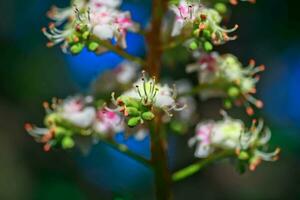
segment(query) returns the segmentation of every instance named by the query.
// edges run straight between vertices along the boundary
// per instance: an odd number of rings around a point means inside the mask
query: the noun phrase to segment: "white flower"
[[[186,24],[191,23],[193,22],[196,16],[196,14],[198,10],[198,6],[196,6],[188,4],[186,0],[181,0],[178,6],[172,5],[171,5],[170,9],[174,12],[175,16],[175,21],[173,27],[172,34],[170,35],[175,36],[176,36],[180,34],[182,29],[183,29]]]
[[[161,108],[167,107],[171,107],[171,106],[175,105],[175,100],[173,94],[173,90],[166,85],[162,86],[164,87],[158,87],[158,91],[156,97],[155,95],[154,105]]]
[[[140,128],[140,130],[139,128],[135,134],[134,133],[134,138],[139,141],[140,141],[144,140],[149,133],[149,130],[148,129]]]
[[[132,62],[127,61],[123,61],[122,63],[118,65],[118,66],[114,71],[115,76],[116,74],[116,78],[118,82],[123,84],[127,84],[134,80],[136,77],[137,73],[138,65]]]
[[[116,8],[120,6],[122,2],[122,0],[90,0],[89,3],[89,8],[90,6],[91,10],[95,10],[101,8],[99,7],[103,7]]]
[[[123,122],[121,118],[117,113],[103,109],[101,109],[97,111],[97,114],[96,119],[93,124],[93,129],[98,133],[101,135],[105,135],[111,132],[113,133],[117,133],[122,131],[124,130],[124,126]]]
[[[234,120],[230,118],[227,118],[222,121],[217,122],[214,126],[211,138],[212,143],[223,148],[228,149],[234,149],[238,147],[239,145],[239,139],[244,129],[244,126],[242,121],[238,120]]]
[[[86,4],[86,1],[84,0],[74,0],[71,6],[64,8],[59,8],[55,6],[52,7],[50,11],[48,11],[47,16],[54,21],[56,22],[54,23],[58,26],[65,22],[67,20],[71,18],[75,18],[74,7],[74,6],[78,9],[80,10],[84,8]]]
[[[186,106],[181,106],[175,101],[176,97],[177,94],[175,89],[171,89],[168,85],[163,85],[157,84],[155,78],[147,78],[144,71],[143,70],[143,74],[141,79],[140,79],[135,83],[134,84],[134,88],[127,91],[120,96],[123,97],[129,97],[133,99],[138,100],[142,105],[151,107],[153,106],[161,109],[171,116],[170,111],[172,110],[179,111],[183,110]],[[114,97],[114,92],[112,95],[112,100],[116,106],[118,104],[117,100]]]
[[[196,144],[195,156],[201,158],[205,158],[213,152],[215,148],[230,149],[235,149],[240,147],[240,139],[241,135],[244,131],[244,125],[242,121],[229,118],[225,113],[225,119],[218,121],[212,121],[202,122],[197,125],[196,130],[196,135],[189,140],[188,145],[192,146]]]
[[[200,158],[204,158],[208,156],[213,150],[213,148],[211,145],[211,139],[212,131],[214,124],[214,122],[213,121],[209,121],[207,122],[199,123],[196,128],[196,135],[188,141],[189,146],[192,146],[196,144],[196,150],[194,156]]]
[[[219,60],[219,62],[220,74],[224,77],[229,81],[236,81],[240,79],[243,75],[243,70],[242,65],[235,56],[228,54],[226,56],[225,54],[221,60]]]
[[[85,102],[82,98],[78,97],[73,97],[75,98],[70,98],[65,100],[59,109],[59,112],[64,119],[79,127],[84,128],[86,128],[90,126],[93,122],[96,116],[96,112],[94,107],[89,106],[85,107]]]

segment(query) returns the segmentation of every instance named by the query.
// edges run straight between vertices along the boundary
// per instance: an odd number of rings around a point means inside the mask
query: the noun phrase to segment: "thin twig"
[[[176,172],[172,175],[172,180],[173,182],[177,182],[190,176],[194,174],[199,171],[206,166],[214,162],[215,161],[228,157],[233,156],[235,151],[225,150],[212,155],[207,158],[200,161],[196,163],[190,165]]]
[[[118,46],[113,45],[112,43],[108,41],[103,41],[102,39],[101,44],[101,45],[108,49],[108,50],[112,51],[117,54],[123,57],[128,60],[136,63],[142,66],[145,66],[146,64],[144,60],[138,57],[132,55],[126,52],[125,50]]]

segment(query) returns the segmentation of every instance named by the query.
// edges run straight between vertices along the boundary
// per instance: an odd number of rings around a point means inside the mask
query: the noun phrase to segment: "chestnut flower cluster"
[[[229,36],[229,34],[235,31],[239,27],[236,25],[230,29],[223,28],[221,25],[222,17],[218,11],[214,9],[205,7],[202,3],[190,3],[185,0],[181,0],[178,5],[171,5],[170,8],[175,14],[175,20],[172,32],[172,36],[176,36],[185,37],[187,41],[186,43],[190,49],[195,50],[200,48],[206,51],[210,51],[213,49],[213,45],[219,45],[231,40],[235,40],[237,36]]]
[[[275,161],[278,159],[278,155],[280,151],[278,148],[274,151],[270,153],[265,151],[267,147],[267,144],[271,138],[271,134],[269,128],[265,128],[262,120],[257,121],[253,119],[253,123],[250,129],[245,128],[244,123],[240,120],[230,118],[225,112],[223,112],[224,118],[223,120],[215,121],[212,120],[199,123],[196,128],[196,135],[189,140],[189,146],[196,146],[195,156],[199,158],[205,158],[216,151],[221,149],[230,150],[234,150],[236,153],[236,157],[244,164],[248,166],[251,171],[255,170],[257,166],[262,161]]]
[[[203,99],[206,99],[212,97],[225,97],[224,104],[226,108],[231,108],[233,102],[237,105],[244,105],[246,109],[247,114],[252,115],[255,113],[251,105],[255,105],[258,109],[263,107],[263,102],[257,99],[252,95],[256,93],[256,84],[260,77],[256,74],[265,70],[265,65],[256,66],[254,60],[250,60],[249,65],[245,67],[239,61],[235,56],[230,54],[220,55],[214,52],[206,55],[205,53],[199,55],[197,62],[187,66],[186,71],[189,73],[194,72],[198,72],[198,78],[200,86],[206,86],[207,89],[202,90],[200,94]]]
[[[134,127],[147,121],[152,121],[155,117],[155,110],[161,110],[165,112],[168,116],[172,116],[171,111],[181,111],[186,107],[176,102],[176,91],[175,86],[172,90],[168,85],[161,85],[156,82],[155,77],[151,78],[147,77],[143,70],[142,76],[137,82],[133,84],[133,88],[125,92],[117,98],[115,98],[115,93],[112,93],[112,101],[115,106],[117,106],[116,110],[123,113],[127,120],[128,127]]]
[[[89,96],[85,97],[79,96],[73,96],[75,97],[70,97],[64,100],[53,99],[53,102],[50,104],[46,102],[43,105],[46,111],[46,114],[44,122],[45,128],[40,128],[30,124],[25,124],[25,129],[39,142],[44,144],[44,150],[49,151],[53,146],[58,147],[60,146],[64,149],[74,148],[75,144],[75,139],[82,137],[91,137],[96,140],[100,138],[110,138],[115,134],[124,130],[124,125],[121,116],[114,112],[109,111],[102,107],[96,108],[93,104],[93,98]]]
[[[49,40],[47,46],[51,47],[57,44],[61,44],[62,50],[65,52],[70,52],[73,54],[79,54],[86,46],[89,51],[100,53],[108,50],[103,43],[105,41],[111,42],[112,40],[116,42],[116,45],[122,48],[127,48],[126,39],[126,35],[128,31],[136,32],[139,28],[137,24],[132,21],[130,12],[117,10],[121,2],[120,0],[105,1],[103,0],[92,0],[88,1],[82,0],[75,0],[71,6],[65,9],[53,8],[49,11],[48,15],[54,22],[49,24],[48,31],[45,27],[42,30],[44,34]]]
[[[154,166],[167,157],[155,157],[167,147],[165,135],[163,131],[183,134],[195,128],[197,133],[187,142],[190,147],[196,146],[195,157],[203,159],[208,158],[198,165],[194,165],[183,169],[188,171],[174,173],[181,177],[191,174],[201,166],[215,159],[214,154],[231,152],[242,167],[254,170],[263,161],[273,161],[278,160],[279,148],[272,152],[268,152],[268,143],[271,137],[270,130],[265,127],[262,120],[254,120],[251,127],[247,128],[241,120],[231,118],[222,110],[223,119],[217,121],[213,120],[199,121],[199,115],[196,97],[192,94],[198,94],[203,101],[213,97],[223,98],[224,107],[228,109],[235,105],[245,107],[248,115],[254,115],[254,107],[263,108],[263,102],[255,98],[256,85],[259,80],[259,73],[265,70],[264,65],[256,66],[254,59],[250,61],[246,67],[232,54],[221,55],[212,51],[215,45],[220,45],[237,38],[231,35],[239,26],[228,29],[223,26],[224,17],[228,17],[227,4],[237,5],[238,0],[172,0],[168,8],[164,1],[154,2],[154,10],[151,22],[144,34],[148,47],[147,61],[123,51],[127,47],[126,38],[128,31],[143,33],[132,19],[130,12],[119,10],[122,0],[73,0],[68,8],[53,7],[48,13],[48,17],[52,20],[48,28],[42,28],[43,33],[49,40],[48,47],[61,43],[62,51],[77,55],[85,48],[94,53],[100,53],[111,50],[126,59],[112,70],[103,73],[95,83],[92,93],[99,97],[96,101],[90,96],[78,96],[70,97],[64,100],[53,99],[51,103],[43,103],[46,113],[43,129],[31,124],[26,124],[25,128],[34,139],[44,145],[44,150],[48,151],[54,147],[69,149],[80,144],[83,138],[88,138],[92,143],[101,140],[110,144],[116,149],[153,168],[155,173],[160,173],[161,169],[166,170],[169,166]],[[137,75],[142,67],[154,73],[165,81],[164,77],[160,77],[161,67],[166,65],[163,53],[179,44],[183,44],[183,48],[188,47],[194,54],[196,62],[186,66],[186,73],[197,73],[198,82],[195,87],[186,79],[175,80],[176,86],[170,87],[157,81],[155,76],[150,77],[144,70],[141,77]],[[148,133],[153,124],[156,132],[151,133],[151,140],[152,160],[148,160],[130,151],[125,147],[111,142],[116,134],[121,133],[134,136],[138,140],[142,140]],[[170,10],[174,15],[172,26],[170,31],[159,30]],[[164,185],[161,178],[159,186],[167,186],[168,179]],[[255,0],[239,0],[242,1],[255,2]],[[149,62],[155,65],[145,67]],[[156,14],[156,6],[161,7]],[[159,32],[155,36],[157,28]]]

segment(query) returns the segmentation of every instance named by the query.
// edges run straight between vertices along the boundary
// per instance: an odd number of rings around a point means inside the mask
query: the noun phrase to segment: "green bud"
[[[59,137],[68,135],[69,132],[64,128],[62,127],[56,127],[55,130],[55,136],[56,138]]]
[[[186,125],[185,124],[178,121],[172,121],[170,125],[172,130],[179,134],[183,134],[186,129]]]
[[[133,107],[127,107],[126,110],[128,112],[129,116],[139,116],[140,114],[139,110],[137,108]]]
[[[241,154],[238,155],[238,159],[243,160],[248,160],[249,158],[249,154],[247,152],[243,151],[239,153]]]
[[[200,33],[200,31],[198,27],[195,31],[194,29],[193,35],[196,37],[199,37]]]
[[[133,117],[129,119],[127,123],[129,127],[134,127],[138,125],[140,123],[141,119],[140,117]]]
[[[216,3],[215,6],[214,6],[217,11],[221,14],[225,14],[227,11],[227,6],[223,3]]]
[[[146,112],[145,111],[142,115],[142,117],[144,120],[148,120],[149,121],[154,119],[155,117],[154,113],[153,113],[150,111]]]
[[[240,93],[238,88],[233,86],[234,87],[230,87],[227,92],[229,96],[233,98],[237,97]]]
[[[96,42],[91,42],[90,44],[89,42],[88,49],[91,51],[96,51],[99,46],[100,45]]]
[[[61,123],[62,119],[61,119],[60,115],[57,114],[57,113],[53,113],[48,115],[45,117],[44,123],[46,126],[50,126],[54,124]]]
[[[205,41],[203,44],[203,49],[207,52],[209,52],[213,50],[213,46],[209,41]]]
[[[62,140],[62,148],[64,149],[68,149],[73,148],[75,144],[74,140],[70,137],[66,136],[68,137],[64,137]]]
[[[203,31],[203,36],[208,39],[212,38],[211,37],[211,31],[210,31],[206,29],[204,30]]]
[[[84,46],[82,43],[78,43],[73,45],[72,45],[70,49],[71,53],[74,54],[78,54],[83,50]]]
[[[90,32],[89,31],[85,31],[82,35],[82,38],[86,40],[86,38],[87,40],[90,34]]]
[[[127,96],[122,96],[117,99],[121,100],[127,107],[132,107],[139,108],[141,104],[140,103],[139,101]]]
[[[191,50],[195,50],[199,47],[198,46],[196,42],[191,42],[193,43],[190,43],[189,47]]]
[[[225,108],[228,109],[232,108],[232,103],[229,99],[225,99],[223,103]]]

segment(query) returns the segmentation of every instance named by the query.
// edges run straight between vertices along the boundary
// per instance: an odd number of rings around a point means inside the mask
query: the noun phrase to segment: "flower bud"
[[[129,119],[127,123],[129,127],[134,127],[138,125],[140,123],[141,119],[140,117],[133,117]]]
[[[126,110],[129,116],[139,116],[140,114],[139,110],[137,108],[133,107],[127,107]]]
[[[70,137],[66,136],[68,137],[64,137],[62,141],[62,148],[64,149],[68,149],[73,148],[75,144],[74,140]]]
[[[150,111],[146,112],[145,111],[142,115],[142,117],[144,120],[148,120],[149,121],[154,119],[155,117],[154,113],[153,113]]]
[[[87,38],[88,40],[88,38],[90,34],[90,33],[91,32],[87,31],[82,34],[82,38],[86,40]]]
[[[99,46],[100,45],[96,42],[91,42],[90,44],[89,42],[88,49],[91,51],[96,51]]]
[[[204,31],[203,29],[203,36],[208,39],[212,38],[211,37],[211,32],[209,30],[205,29]]]
[[[213,50],[213,46],[209,41],[205,41],[203,44],[203,49],[208,52],[209,52]]]
[[[232,103],[229,99],[225,99],[223,103],[224,107],[227,109],[233,108],[232,107]]]
[[[199,47],[198,46],[196,42],[192,42],[189,46],[189,47],[191,50],[195,50]]]
[[[72,45],[70,49],[71,53],[74,54],[78,54],[79,53],[83,50],[84,46],[82,43],[79,43]]]
[[[240,93],[238,88],[233,86],[234,87],[230,87],[227,92],[228,95],[233,98],[237,97],[239,94]]]
[[[249,158],[249,154],[247,152],[243,151],[239,153],[241,154],[238,155],[238,159],[243,160],[248,160]]]
[[[217,11],[221,14],[225,14],[227,11],[227,6],[223,3],[216,3],[215,6],[214,6]]]

